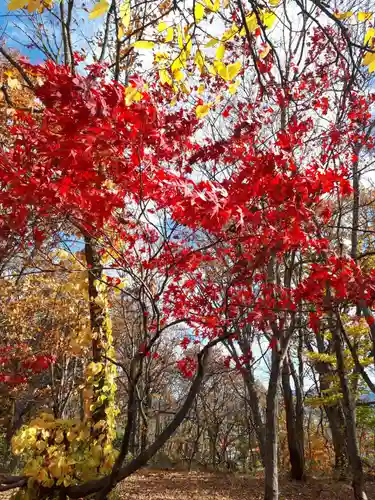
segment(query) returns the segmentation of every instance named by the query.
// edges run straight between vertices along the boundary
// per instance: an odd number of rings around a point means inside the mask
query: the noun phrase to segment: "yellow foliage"
[[[154,47],[155,43],[156,42],[151,41],[141,40],[134,42],[133,45],[135,48],[144,49],[150,49]]]
[[[196,108],[196,115],[198,118],[202,118],[206,116],[208,113],[212,105],[213,104],[205,104],[201,105],[198,105]]]
[[[201,3],[197,2],[195,3],[194,12],[194,16],[197,23],[199,23],[203,18],[205,13],[205,9],[203,5]]]
[[[353,16],[353,12],[349,11],[347,12],[338,13],[334,13],[334,15],[337,19],[341,20],[345,20]]]
[[[357,13],[358,19],[358,21],[363,22],[364,22],[371,19],[373,15],[373,13],[371,12],[359,12]]]
[[[128,29],[131,19],[131,13],[130,0],[125,0],[120,6],[119,12],[122,25],[124,29]]]
[[[103,16],[109,10],[110,6],[109,2],[106,0],[100,0],[94,7],[91,11],[89,15],[89,19],[94,19]]]

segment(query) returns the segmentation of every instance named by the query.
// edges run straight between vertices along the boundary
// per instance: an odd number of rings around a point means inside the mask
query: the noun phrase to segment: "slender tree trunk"
[[[332,442],[335,455],[335,468],[341,479],[346,478],[346,470],[348,462],[346,438],[345,433],[345,418],[341,407],[338,403],[332,406],[326,406],[324,407],[331,432]]]
[[[346,423],[346,431],[349,457],[352,473],[352,483],[355,500],[367,500],[367,496],[364,490],[364,480],[362,462],[359,453],[356,431],[356,423],[355,408],[345,370],[343,347],[339,327],[334,328],[330,327],[334,337],[334,345],[337,363],[337,371],[339,376],[342,394],[343,394],[343,405]]]
[[[336,403],[332,405],[325,405],[324,408],[330,427],[335,455],[335,469],[341,479],[346,478],[346,471],[348,460],[347,450],[345,417],[340,403]],[[331,387],[331,382],[332,372],[329,368],[329,364],[317,362],[315,366],[319,376],[319,388],[321,393],[323,393]],[[332,344],[327,349],[324,345],[324,342],[319,332],[317,335],[317,344],[319,352],[323,354],[332,353]]]
[[[248,394],[248,403],[250,407],[254,428],[258,443],[262,462],[265,466],[266,432],[265,427],[262,416],[260,403],[258,391],[255,382],[253,370],[249,365],[249,369],[245,372],[243,376]]]
[[[299,480],[304,480],[304,451],[303,440],[301,443],[301,434],[297,428],[297,422],[298,422],[293,395],[290,383],[290,375],[291,375],[289,359],[285,359],[283,364],[282,375],[282,384],[285,408],[286,416],[287,435],[292,479]]]
[[[272,355],[272,363],[267,395],[266,402],[266,431],[265,454],[265,491],[264,500],[278,500],[279,496],[278,479],[278,388],[280,380],[281,362],[281,354],[273,348]]]

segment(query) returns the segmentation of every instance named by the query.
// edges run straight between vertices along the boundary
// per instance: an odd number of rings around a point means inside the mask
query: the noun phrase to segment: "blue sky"
[[[6,0],[0,0],[0,43],[5,41],[7,47],[17,49],[25,56],[29,58],[31,63],[37,63],[41,62],[43,58],[43,54],[37,49],[28,49],[22,46],[17,40],[27,43],[27,38],[18,30],[14,26],[18,18],[23,15],[20,11],[8,11],[7,2]]]
[[[4,42],[8,48],[13,48],[19,50],[22,55],[28,57],[31,63],[36,64],[42,62],[45,57],[43,53],[38,48],[26,47],[32,43],[27,34],[32,34],[34,29],[28,20],[29,14],[25,11],[21,10],[13,11],[8,11],[8,0],[0,0],[0,43]],[[96,2],[96,0],[89,1],[77,0],[73,11],[72,34],[73,44],[74,50],[80,51],[85,48],[89,52],[89,45],[86,38],[91,38],[104,22],[104,16],[94,20],[88,20],[88,12]],[[54,23],[58,42],[60,38],[58,31],[58,22],[52,15],[45,11],[41,16],[47,27],[51,21]],[[30,26],[29,30],[25,29],[22,33],[22,27],[23,23]],[[38,19],[39,13],[32,13],[33,19]],[[83,5],[88,5],[83,10]],[[92,62],[92,58],[88,61]]]

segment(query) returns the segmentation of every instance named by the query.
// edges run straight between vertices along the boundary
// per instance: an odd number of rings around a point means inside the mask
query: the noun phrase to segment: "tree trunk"
[[[264,500],[278,500],[279,496],[278,481],[278,388],[280,380],[281,362],[282,361],[281,354],[273,348],[272,353],[272,363],[267,395],[266,402],[266,431],[265,454],[265,491]]]
[[[346,478],[346,470],[348,461],[347,454],[347,447],[345,433],[345,418],[340,404],[336,404],[332,406],[326,406],[324,407],[331,432],[332,442],[335,455],[335,468],[341,479]]]
[[[364,480],[362,462],[359,453],[356,431],[356,423],[355,408],[345,370],[344,357],[342,341],[338,325],[330,328],[334,337],[334,345],[337,363],[337,371],[339,376],[342,394],[343,394],[343,406],[346,423],[346,431],[349,457],[352,473],[352,483],[355,500],[367,500],[367,496],[364,490]]]
[[[243,373],[243,377],[245,382],[249,398],[248,399],[248,403],[250,407],[254,428],[258,441],[261,458],[263,465],[265,465],[266,433],[265,427],[262,416],[260,404],[258,391],[256,387],[253,371],[253,369],[249,366],[247,370]]]
[[[304,451],[303,440],[301,443],[301,434],[297,428],[297,424],[298,420],[294,404],[294,400],[290,382],[290,364],[287,358],[285,359],[283,364],[282,375],[282,384],[285,408],[286,416],[287,435],[292,479],[299,480],[304,480]]]
[[[346,476],[346,468],[348,463],[346,437],[345,432],[345,419],[340,402],[332,405],[325,405],[324,408],[330,427],[335,455],[335,468],[340,478],[344,479]],[[316,363],[315,367],[319,375],[319,385],[320,393],[323,393],[331,387],[331,379],[332,373],[327,363]],[[331,344],[326,350],[323,340],[319,334],[317,334],[317,344],[319,353],[332,353],[332,348]]]

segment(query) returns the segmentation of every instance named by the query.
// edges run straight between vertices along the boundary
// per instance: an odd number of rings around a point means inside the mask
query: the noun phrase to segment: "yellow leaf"
[[[120,25],[118,29],[118,40],[121,40],[123,38],[124,34],[124,29],[122,25]]]
[[[371,73],[375,71],[375,58],[374,58],[368,67],[368,71]]]
[[[215,0],[213,7],[213,11],[216,12],[220,9],[220,0]]]
[[[196,115],[198,118],[202,118],[207,115],[210,109],[211,105],[212,104],[205,104],[201,105],[198,105],[196,108]]]
[[[224,9],[228,8],[229,4],[229,0],[223,0],[223,7]]]
[[[195,5],[194,9],[194,13],[195,21],[198,23],[203,19],[205,12],[204,6],[200,3],[196,2]]]
[[[168,27],[166,23],[164,22],[160,22],[157,27],[158,32],[162,32],[166,30]]]
[[[273,12],[267,12],[262,15],[262,22],[268,30],[269,29],[273,26],[273,25],[276,19],[276,14]]]
[[[178,45],[180,49],[183,49],[184,46],[183,39],[182,31],[180,26],[178,26],[178,33],[177,31],[178,37]]]
[[[134,43],[133,42],[133,46],[136,48],[143,49],[150,49],[154,47],[155,43],[155,42],[143,40],[139,40]]]
[[[214,6],[212,2],[210,1],[212,0],[203,0],[205,4],[208,8],[208,9],[212,11],[214,10]]]
[[[238,87],[240,83],[241,82],[237,81],[235,82],[230,84],[228,88],[228,90],[232,96],[233,95],[237,92]]]
[[[373,63],[373,62],[375,59],[375,54],[371,52],[367,52],[363,58],[362,64],[368,66]]]
[[[269,0],[270,5],[274,7],[278,7],[280,3],[280,0]]]
[[[174,60],[171,66],[171,69],[172,73],[176,72],[178,70],[183,68],[184,66],[183,62],[179,56],[178,58]]]
[[[129,27],[131,19],[131,15],[130,0],[125,0],[121,5],[119,11],[122,24],[125,30]]]
[[[219,40],[214,38],[212,38],[209,42],[205,44],[205,48],[213,47],[217,45],[218,42],[219,44]]]
[[[251,32],[255,31],[258,27],[258,22],[255,13],[252,13],[252,14],[246,17],[246,23],[249,30]],[[263,18],[262,20],[264,20]]]
[[[189,40],[187,40],[185,45],[186,45],[185,49],[187,56],[189,56],[192,48],[192,39],[190,35],[188,39]]]
[[[358,15],[358,21],[363,22],[371,19],[373,14],[374,13],[368,12],[358,12],[357,17]]]
[[[94,19],[99,17],[103,15],[109,10],[110,6],[110,5],[107,0],[100,0],[94,7],[90,13],[89,15],[89,19]]]
[[[163,69],[159,71],[159,77],[162,84],[166,84],[172,85],[172,81],[168,71],[165,69]]]
[[[184,73],[180,70],[178,70],[174,72],[173,75],[174,80],[179,81],[183,80],[185,76],[184,77]]]
[[[228,65],[227,70],[228,68],[228,74],[229,80],[231,80],[237,76],[240,71],[242,66],[240,61],[236,61],[238,62]]]
[[[336,18],[340,20],[344,20],[350,18],[352,15],[353,17],[353,12],[349,11],[347,12],[339,13],[337,12],[333,14]]]
[[[10,0],[9,4],[8,5],[8,10],[10,11],[19,9],[24,8],[27,3],[27,0]]]
[[[367,32],[364,39],[364,45],[366,45],[375,35],[375,30],[374,28],[370,28]]]
[[[169,42],[173,40],[173,38],[174,32],[173,27],[169,27],[167,30],[167,34],[165,38],[165,42]]]
[[[224,42],[227,41],[233,38],[239,31],[238,27],[234,24],[230,29],[224,32],[221,39],[223,43]]]
[[[235,63],[231,64],[227,66],[222,63],[218,62],[215,61],[214,65],[218,73],[225,81],[229,81],[236,77],[239,72],[241,69],[241,64],[239,61]]]
[[[204,54],[200,51],[198,50],[195,55],[195,62],[201,73],[204,71],[205,64],[204,59]]]
[[[214,61],[214,67],[217,71],[220,76],[225,80],[228,80],[228,73],[227,66],[220,62],[216,61]]]
[[[260,58],[263,59],[267,56],[271,49],[272,48],[268,45],[262,50],[264,51],[260,52]]]
[[[216,59],[218,60],[222,60],[224,56],[225,52],[225,46],[222,44],[221,43],[217,49],[216,54]]]
[[[201,94],[204,92],[205,88],[204,84],[202,84],[198,87],[197,91],[200,95]]]
[[[158,62],[162,60],[166,60],[169,59],[169,54],[160,52],[156,52],[154,56],[156,62]]]
[[[208,72],[214,76],[217,74],[216,67],[215,69],[214,65],[207,65]]]

